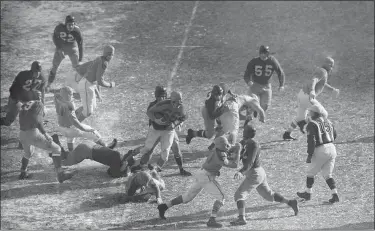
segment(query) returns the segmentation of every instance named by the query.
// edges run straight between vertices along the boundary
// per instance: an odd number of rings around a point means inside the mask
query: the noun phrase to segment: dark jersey
[[[40,74],[38,78],[34,79],[33,77],[33,73],[30,69],[29,71],[21,71],[15,78],[9,90],[10,92],[10,97],[15,100],[19,101],[23,101],[26,102],[32,100],[37,100],[35,95],[33,91],[41,91],[44,89],[46,81],[42,74]]]
[[[110,148],[95,144],[92,148],[92,159],[98,162],[111,167],[111,169],[120,171],[121,164],[121,156],[119,152],[111,149]]]
[[[22,105],[20,110],[19,117],[20,130],[25,131],[30,130],[36,128],[42,129],[44,132],[43,125],[44,107],[41,101],[29,101]]]
[[[241,140],[240,142],[243,147],[242,151],[241,152],[241,157],[243,164],[243,168],[239,172],[244,173],[250,169],[254,169],[255,168],[260,167],[260,145],[255,140],[251,139],[246,139],[248,140]]]
[[[167,124],[163,125],[158,124],[154,121],[152,121],[153,128],[156,130],[165,130],[169,127],[171,123],[179,123],[176,121],[184,121],[187,119],[187,115],[185,114],[183,105],[180,105],[180,107],[176,108],[173,107],[170,99],[166,99],[153,105],[153,106],[148,108],[148,110],[155,107],[155,112],[159,112],[162,113],[168,122]]]
[[[56,26],[53,35],[53,39],[55,46],[59,48],[76,46],[77,42],[78,46],[82,46],[83,41],[82,36],[80,30],[78,26],[75,26],[73,30],[69,32],[64,24],[60,23],[60,24]]]
[[[260,57],[252,59],[248,64],[244,75],[244,79],[246,83],[250,81],[250,80],[256,83],[264,85],[270,83],[270,79],[275,71],[278,75],[280,86],[283,86],[285,78],[284,73],[279,63],[275,57],[271,56],[266,60],[261,60]]]
[[[157,100],[150,102],[148,107],[147,110],[148,110],[157,103]],[[153,122],[150,118],[149,120],[149,125],[150,127],[153,123]]]
[[[216,101],[213,96],[211,96],[205,101],[205,105],[208,115],[212,121],[219,117],[223,114],[223,106],[222,101]]]
[[[322,118],[324,117],[319,117],[313,120],[311,119],[306,128],[307,133],[308,153],[310,155],[314,154],[315,147],[317,147],[324,144],[331,143],[336,139],[337,135],[334,127],[332,123],[327,119]]]

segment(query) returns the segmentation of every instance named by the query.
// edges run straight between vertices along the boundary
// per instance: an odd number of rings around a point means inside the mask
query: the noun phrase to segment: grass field
[[[199,3],[187,35],[186,46],[180,60],[177,60],[185,30],[189,24],[195,1],[169,2],[125,2],[35,1],[29,2],[1,1],[1,106],[6,105],[10,83],[19,71],[28,69],[33,60],[41,60],[46,76],[51,66],[54,48],[51,37],[54,27],[69,14],[74,15],[82,31],[84,40],[84,63],[101,54],[103,44],[110,43],[117,49],[105,77],[119,86],[112,90],[103,90],[103,101],[87,123],[98,129],[108,142],[115,136],[120,140],[118,150],[125,152],[144,143],[147,129],[146,107],[153,98],[153,90],[157,84],[167,85],[176,61],[180,61],[176,74],[172,79],[172,89],[182,91],[189,117],[185,127],[197,129],[203,127],[203,120],[200,116],[199,109],[212,85],[225,81],[237,94],[246,94],[246,88],[242,77],[248,61],[256,56],[259,45],[266,44],[274,51],[286,74],[286,87],[284,92],[277,92],[277,76],[273,78],[273,102],[265,124],[255,123],[258,130],[257,140],[262,144],[262,164],[267,173],[268,181],[272,188],[289,198],[296,198],[296,192],[305,188],[306,137],[296,132],[300,140],[291,142],[282,141],[281,136],[293,117],[297,94],[303,78],[309,78],[313,67],[322,55],[332,55],[337,63],[329,82],[342,93],[336,100],[327,93],[319,95],[338,131],[337,148],[338,154],[334,173],[341,202],[332,206],[322,203],[331,197],[329,189],[321,176],[317,177],[312,201],[300,204],[300,215],[294,216],[290,208],[283,204],[266,202],[255,191],[247,201],[247,226],[231,227],[228,222],[238,217],[233,195],[240,182],[233,180],[235,169],[223,169],[219,180],[228,198],[217,219],[224,224],[223,229],[294,230],[374,229],[374,3],[369,1],[353,2],[216,2],[204,1]],[[118,200],[124,191],[126,178],[114,179],[107,176],[105,166],[86,160],[73,168],[79,170],[72,180],[59,184],[56,179],[51,159],[42,151],[35,153],[30,162],[30,169],[34,176],[32,180],[18,181],[18,175],[23,151],[17,149],[19,124],[17,119],[12,127],[1,127],[1,229],[205,229],[214,199],[204,193],[188,204],[174,207],[167,211],[167,220],[159,220],[156,204],[142,203],[119,204]],[[163,193],[163,200],[167,201],[184,192],[194,178],[180,176],[172,154],[162,174],[168,188]],[[210,141],[196,138],[188,146],[182,133],[180,143],[183,152],[186,169],[193,172],[199,169]],[[74,72],[67,57],[59,68],[55,87],[63,86],[67,76]],[[52,95],[48,93],[46,101],[46,117],[50,122],[46,129],[52,133],[56,124]]]

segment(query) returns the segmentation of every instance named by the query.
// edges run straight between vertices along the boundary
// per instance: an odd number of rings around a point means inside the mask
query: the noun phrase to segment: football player
[[[97,85],[108,88],[115,88],[115,82],[108,82],[103,79],[103,76],[108,66],[114,55],[115,49],[112,45],[106,45],[103,50],[103,55],[98,57],[95,59],[77,66],[76,70],[75,81],[78,86],[79,93],[81,98],[82,106],[76,110],[77,117],[80,122],[91,115],[96,107],[96,95],[101,98],[98,90]]]
[[[306,191],[301,193],[297,192],[298,196],[306,200],[310,200],[315,176],[321,171],[324,178],[332,193],[332,198],[327,202],[332,203],[339,202],[339,199],[334,178],[332,177],[335,161],[337,155],[335,145],[333,143],[337,136],[336,131],[332,123],[328,118],[328,113],[321,104],[313,104],[308,110],[309,115],[307,127],[306,126],[308,147],[307,150],[308,156],[306,162],[309,164],[307,172],[306,187]]]
[[[180,149],[179,142],[179,138],[177,133],[175,130],[174,135],[174,137],[171,149],[174,155],[175,160],[178,166],[180,171],[180,175],[185,176],[191,176],[191,173],[187,171],[183,168],[183,162],[182,153]],[[147,110],[153,106],[157,103],[162,101],[166,99],[167,97],[167,90],[165,87],[161,86],[156,86],[154,94],[156,99],[156,100],[150,103],[147,109]],[[155,143],[150,151],[146,153],[141,157],[140,161],[140,165],[144,165],[148,163],[155,148],[160,142],[160,137]],[[164,161],[161,157],[158,161],[158,165],[162,166]],[[149,126],[153,126],[151,125],[154,123],[150,118],[149,121]],[[161,170],[157,165],[157,168],[156,166],[157,171],[161,171]],[[176,127],[176,129],[181,127],[182,123],[180,125]]]
[[[255,137],[256,131],[254,127],[247,123],[244,128],[243,134],[243,138],[240,142],[243,147],[241,154],[241,158],[243,163],[243,167],[234,175],[234,179],[241,180],[245,175],[245,178],[240,185],[236,191],[234,195],[234,199],[237,205],[239,215],[237,220],[230,222],[231,225],[245,225],[247,222],[245,218],[245,202],[252,190],[256,189],[258,192],[265,200],[273,202],[274,201],[287,204],[294,210],[294,214],[297,215],[299,210],[297,200],[291,200],[285,199],[282,195],[278,193],[273,191],[269,186],[267,181],[267,177],[264,169],[260,164],[260,153],[261,149],[259,143],[253,139]]]
[[[325,57],[322,66],[316,69],[313,76],[312,81],[310,80],[304,84],[302,88],[299,92],[297,96],[298,102],[297,114],[290,125],[290,127],[284,132],[283,137],[284,140],[296,140],[296,138],[291,136],[291,132],[298,126],[299,126],[301,132],[304,133],[304,128],[306,124],[307,109],[314,104],[321,104],[315,98],[327,87],[329,91],[333,92],[338,96],[340,90],[329,85],[327,81],[329,76],[331,73],[334,66],[334,62],[333,58],[329,57]]]
[[[25,153],[21,161],[21,174],[19,175],[19,179],[31,178],[31,175],[27,171],[29,160],[32,155],[34,151],[34,146],[47,151],[51,154],[57,175],[57,180],[61,183],[71,178],[74,173],[69,171],[61,169],[61,148],[56,144],[52,141],[52,137],[47,134],[43,126],[44,108],[42,101],[29,101],[21,106],[21,110],[19,114],[20,134],[20,139]]]
[[[52,67],[49,74],[47,88],[48,90],[55,79],[58,67],[67,54],[71,61],[74,70],[82,60],[83,56],[83,39],[79,27],[76,25],[74,16],[68,15],[65,20],[65,24],[61,23],[56,26],[53,33],[53,42],[56,47],[52,63]],[[78,49],[76,48],[78,44]]]
[[[148,118],[151,120],[151,125],[148,132],[144,147],[140,151],[141,156],[147,155],[148,156],[143,158],[148,160],[151,156],[150,152],[152,151],[156,143],[160,140],[161,150],[161,157],[157,164],[161,170],[163,166],[168,159],[169,153],[173,143],[175,139],[175,134],[176,134],[174,129],[187,119],[182,102],[182,95],[180,92],[172,91],[169,99],[163,100],[148,108],[147,113]]]
[[[75,111],[75,105],[73,99],[73,89],[67,86],[60,89],[60,93],[55,94],[54,100],[55,104],[56,111],[58,119],[58,124],[57,131],[63,134],[63,136],[67,137],[68,146],[68,150],[73,152],[73,148],[74,141],[76,137],[83,137],[95,141],[98,145],[106,146],[105,142],[103,141],[99,132],[90,126],[86,124],[82,123],[77,119]],[[117,139],[113,139],[112,143],[107,146],[112,149],[117,145]]]
[[[7,113],[5,117],[1,117],[0,121],[1,125],[10,126],[18,116],[22,102],[27,102],[33,100],[41,100],[44,104],[45,86],[46,81],[41,72],[42,68],[39,61],[34,61],[31,66],[31,69],[19,72],[15,78],[9,90],[10,94],[8,101],[8,106]]]
[[[218,85],[214,85],[208,97],[210,97],[205,101],[205,105],[201,109],[201,113],[204,120],[205,130],[200,130],[196,131],[192,129],[188,129],[188,133],[186,137],[186,143],[189,144],[194,137],[201,137],[205,138],[210,139],[216,134],[215,127],[215,122],[227,109],[227,107],[224,107],[223,104],[224,91],[222,87]]]
[[[204,189],[216,199],[213,205],[211,215],[207,223],[208,227],[220,228],[223,225],[216,221],[216,216],[220,209],[224,204],[225,195],[220,185],[216,179],[220,174],[221,167],[237,168],[239,160],[241,148],[241,144],[237,143],[235,145],[231,146],[225,136],[221,136],[214,139],[215,146],[215,150],[212,151],[206,159],[201,168],[194,176],[195,180],[188,190],[182,195],[180,195],[168,202],[158,205],[159,214],[160,218],[165,219],[165,212],[171,207],[183,203],[185,204],[191,201]]]
[[[278,76],[279,82],[279,91],[283,91],[284,88],[285,76],[280,64],[276,58],[270,54],[270,50],[268,46],[261,45],[259,49],[259,57],[252,59],[248,64],[244,75],[244,79],[246,83],[249,87],[249,95],[254,94],[258,96],[260,104],[265,112],[271,105],[272,93],[271,78],[274,72],[276,72]],[[248,111],[248,116],[245,122],[245,125],[252,120],[252,111],[250,108]],[[256,112],[254,115],[257,116]]]

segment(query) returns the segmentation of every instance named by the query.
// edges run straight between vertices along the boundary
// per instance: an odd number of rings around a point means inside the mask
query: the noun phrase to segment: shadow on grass
[[[343,144],[358,143],[374,143],[374,138],[375,140],[374,136],[370,136],[368,137],[363,137],[355,140],[351,140],[343,141],[335,143],[336,144]]]
[[[332,228],[316,229],[314,230],[374,230],[374,222],[372,221],[370,222],[363,222],[359,223],[349,224],[344,225]]]
[[[116,206],[120,204],[125,204],[120,201],[124,197],[124,193],[114,193],[110,194],[109,193],[105,194],[100,196],[100,197],[82,202],[78,211],[71,211],[76,214],[88,212],[102,209],[109,208]]]

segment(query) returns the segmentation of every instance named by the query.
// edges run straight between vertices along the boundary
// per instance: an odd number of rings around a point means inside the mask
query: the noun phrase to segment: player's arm
[[[57,26],[56,26],[52,36],[54,44],[57,47],[55,48],[61,49],[63,44],[63,40],[59,37],[60,35],[59,29],[60,25],[59,25]]]
[[[247,84],[251,81],[253,81],[253,76],[254,72],[253,74],[254,66],[252,59],[248,64],[244,74],[244,80]]]
[[[97,64],[96,77],[96,78],[98,85],[103,87],[110,88],[114,87],[113,84],[115,83],[111,82],[108,82],[104,80],[104,73],[107,68],[108,64],[108,61],[106,61],[101,58],[99,59],[97,59],[96,62],[100,62],[98,66]]]
[[[284,85],[285,79],[285,75],[283,69],[282,69],[280,64],[276,58],[273,58],[273,64],[276,72],[278,76],[279,82],[279,87],[283,87]]]
[[[15,78],[12,83],[11,87],[9,88],[10,96],[12,99],[17,100],[18,100],[18,93],[19,89],[22,85],[21,80],[21,71]]]
[[[325,87],[329,89],[330,92],[332,92],[336,90],[336,88],[332,87],[330,84],[326,83],[325,83]]]
[[[205,101],[205,106],[207,110],[208,115],[211,120],[214,120],[219,117],[225,112],[225,108],[224,105],[222,105],[219,107],[216,106],[217,102],[210,99]]]
[[[87,132],[92,132],[96,129],[94,129],[90,126],[80,122],[76,116],[75,112],[76,111],[72,110],[66,115],[70,118],[69,119],[73,125],[74,126],[82,131]]]
[[[256,142],[249,144],[246,145],[244,155],[245,158],[243,160],[243,167],[238,171],[242,174],[243,174],[252,167],[255,161],[257,155],[260,151],[260,145]]]
[[[309,122],[306,128],[307,134],[307,140],[308,146],[307,150],[308,156],[307,160],[308,163],[312,161],[311,160],[313,154],[315,150],[316,141],[317,129],[314,124],[315,123]]]
[[[81,62],[83,57],[83,39],[82,34],[79,28],[77,26],[76,28],[76,39],[79,51],[79,62]]]
[[[228,152],[234,155],[228,162],[228,164],[223,165],[230,168],[237,168],[239,164],[241,149],[242,149],[242,145],[239,143],[238,143],[233,146],[232,147]]]

